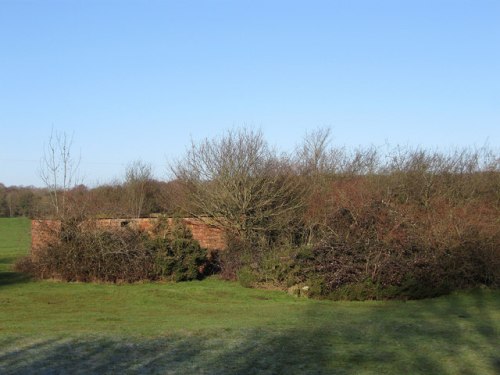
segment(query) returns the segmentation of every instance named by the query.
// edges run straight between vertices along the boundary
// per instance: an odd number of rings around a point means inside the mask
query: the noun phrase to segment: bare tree
[[[330,135],[331,132],[329,128],[320,128],[314,131],[306,133],[302,143],[296,150],[296,155],[297,165],[299,166],[301,174],[310,175],[314,175],[331,171],[332,167],[331,163],[336,159],[330,157],[329,153]]]
[[[13,217],[14,216],[14,212],[15,204],[13,197],[15,194],[15,192],[10,191],[12,192],[7,193],[6,198],[6,202],[8,207],[9,213],[9,217]]]
[[[67,196],[70,189],[77,184],[77,173],[80,161],[80,158],[74,159],[72,152],[73,136],[69,137],[66,133],[55,132],[52,130],[47,144],[44,149],[44,153],[41,161],[39,173],[42,180],[49,191],[51,202],[55,216],[64,219],[67,213]]]
[[[226,132],[221,138],[207,139],[197,144],[193,141],[184,158],[172,168],[177,178],[185,183],[191,194],[191,201],[196,210],[193,214],[225,229],[244,239],[256,234],[277,229],[285,229],[297,216],[292,214],[303,206],[302,183],[292,171],[291,164],[286,156],[277,156],[264,139],[261,132],[244,128]]]
[[[329,128],[319,128],[311,132],[307,132],[302,142],[296,151],[296,163],[299,167],[300,173],[305,176],[317,178],[335,174],[344,175],[362,175],[376,173],[380,163],[378,150],[375,147],[359,148],[349,151],[344,147],[335,147],[330,144],[331,132]]]
[[[152,168],[151,165],[140,160],[136,160],[129,164],[126,169],[124,185],[128,194],[128,198],[133,217],[141,217],[146,199],[148,186],[153,178]]]

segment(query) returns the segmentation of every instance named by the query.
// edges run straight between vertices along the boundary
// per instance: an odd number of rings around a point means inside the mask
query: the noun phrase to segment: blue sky
[[[481,146],[486,142],[494,148],[500,147],[500,2],[496,0],[442,0],[250,1],[49,1],[0,0],[0,181],[7,185],[42,185],[37,172],[40,158],[52,128],[74,135],[74,150],[81,155],[81,172],[87,184],[103,183],[122,176],[126,163],[138,159],[152,163],[159,179],[167,176],[167,160],[181,156],[190,141],[219,134],[229,128],[246,125],[262,129],[270,143],[284,150],[291,150],[309,130],[330,126],[335,144],[345,146],[396,144],[429,147]]]

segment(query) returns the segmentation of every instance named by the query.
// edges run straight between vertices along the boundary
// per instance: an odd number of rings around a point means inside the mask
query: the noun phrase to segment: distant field
[[[0,374],[51,373],[92,374],[121,373],[200,374],[446,374],[500,374],[500,291],[478,290],[430,300],[403,302],[338,302],[298,299],[279,292],[248,289],[212,278],[204,281],[174,284],[148,283],[123,285],[67,283],[45,281],[35,282],[11,271],[10,266],[16,257],[26,254],[29,247],[29,221],[25,219],[0,219]]]
[[[23,218],[0,218],[0,272],[6,271],[10,265],[18,257],[28,254],[30,243],[30,220]]]

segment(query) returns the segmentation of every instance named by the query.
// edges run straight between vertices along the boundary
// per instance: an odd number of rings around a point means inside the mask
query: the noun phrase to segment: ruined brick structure
[[[226,246],[225,236],[223,230],[212,225],[203,220],[196,218],[180,218],[181,222],[191,231],[193,238],[199,242],[201,247],[205,248],[211,251],[218,250],[224,250]],[[48,243],[52,241],[59,232],[61,228],[61,222],[57,220],[32,220],[31,225],[31,236],[32,240],[31,247],[31,251],[32,255],[36,256],[38,250],[42,248]],[[153,229],[158,222],[158,218],[134,218],[130,219],[99,219],[91,221],[92,224],[97,226],[98,229],[110,230],[117,229],[127,226],[140,229],[151,234]],[[168,218],[168,224],[171,225],[174,219]]]

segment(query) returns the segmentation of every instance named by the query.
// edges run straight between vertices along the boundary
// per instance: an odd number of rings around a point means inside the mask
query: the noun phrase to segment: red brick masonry
[[[225,236],[223,230],[212,225],[201,219],[195,218],[181,218],[181,220],[192,233],[194,239],[198,241],[202,247],[211,250],[224,250],[226,246]],[[32,220],[31,225],[31,236],[32,240],[31,247],[31,251],[32,255],[36,255],[37,251],[53,240],[59,231],[61,226],[60,220]],[[103,229],[118,229],[124,226],[130,226],[138,228],[150,233],[158,221],[158,218],[137,218],[133,219],[97,219],[95,222],[98,228]],[[167,223],[172,224],[173,219],[169,218]]]

